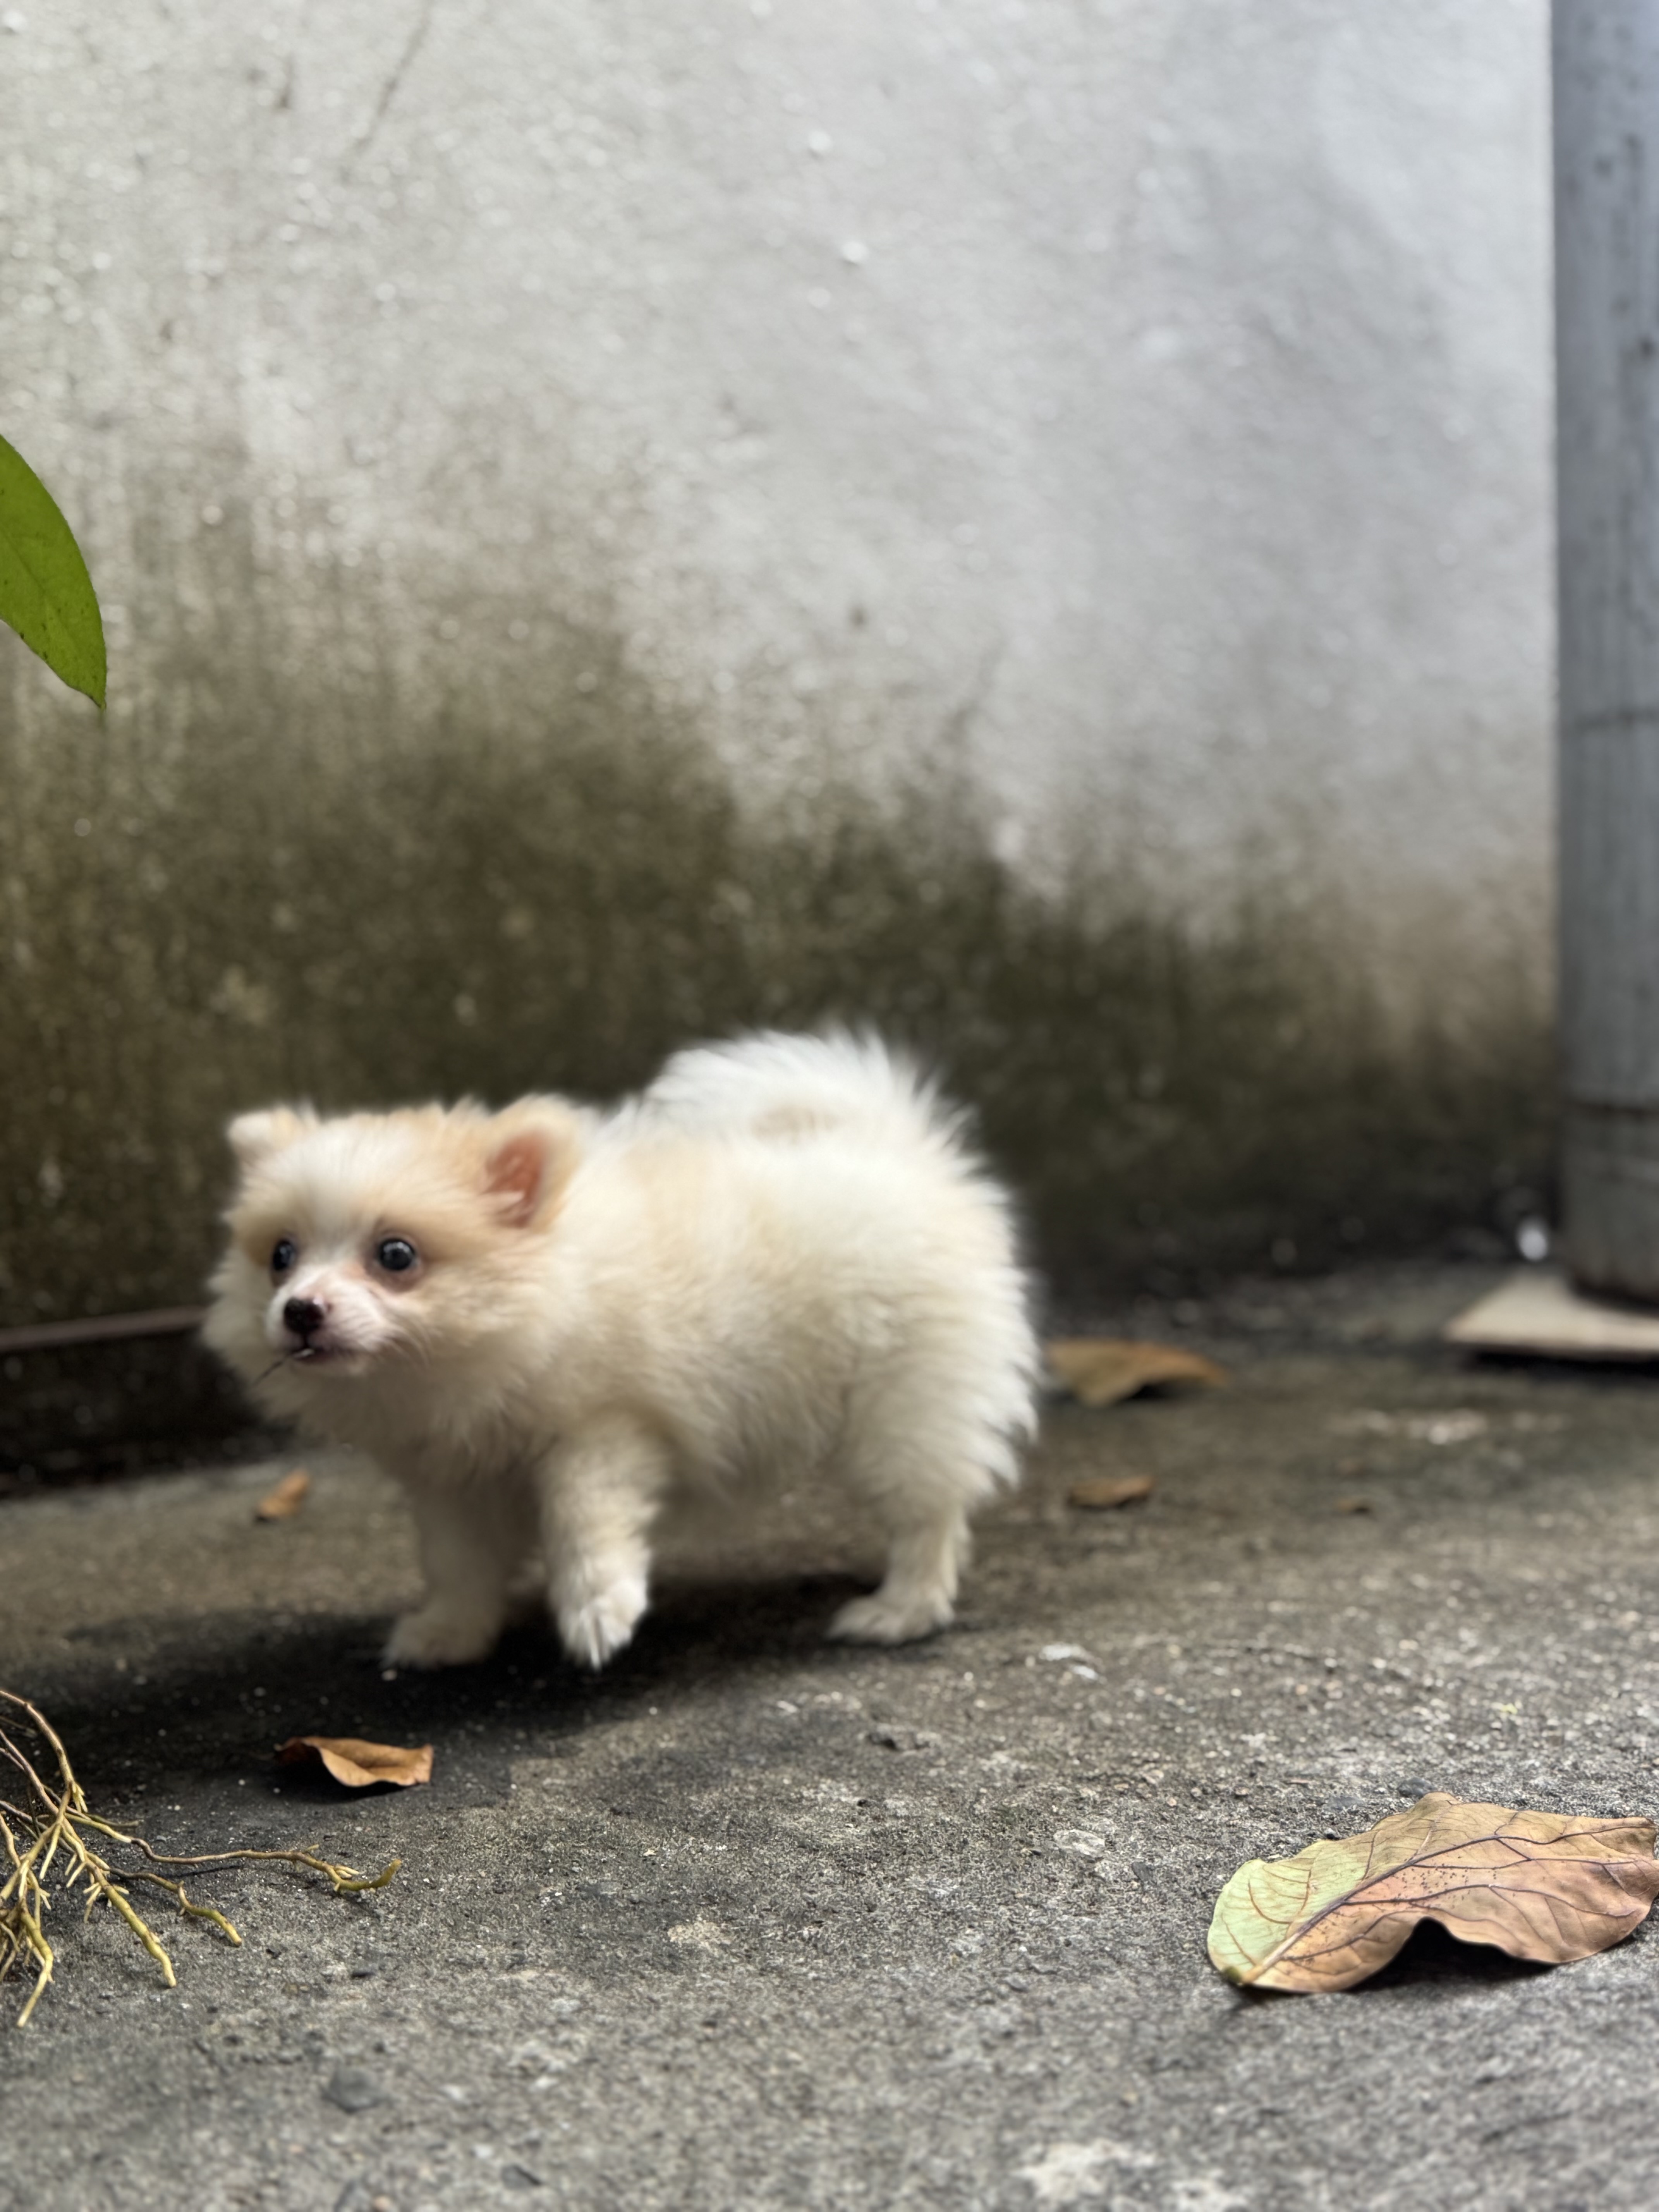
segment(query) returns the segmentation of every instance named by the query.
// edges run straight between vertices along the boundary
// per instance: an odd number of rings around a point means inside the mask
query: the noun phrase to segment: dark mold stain
[[[261,643],[255,610],[234,653],[184,648],[107,726],[35,696],[0,736],[0,1057],[9,1073],[0,1148],[0,1324],[185,1302],[199,1294],[228,1172],[221,1127],[233,1110],[282,1096],[331,1106],[548,1087],[602,1098],[639,1083],[675,1045],[750,1024],[872,1023],[929,1054],[977,1110],[987,1148],[1021,1194],[1035,1257],[1069,1285],[1143,1281],[1164,1291],[1242,1265],[1322,1266],[1357,1246],[1374,1254],[1492,1233],[1543,1188],[1552,1137],[1552,1081],[1545,1018],[1522,978],[1475,1024],[1401,1027],[1365,981],[1340,916],[1266,892],[1200,932],[1170,915],[1116,853],[1039,891],[1000,862],[976,803],[947,761],[881,799],[830,787],[780,817],[744,805],[687,714],[663,706],[612,635],[538,617],[510,682],[492,665],[436,693],[385,669],[343,629],[301,666]]]

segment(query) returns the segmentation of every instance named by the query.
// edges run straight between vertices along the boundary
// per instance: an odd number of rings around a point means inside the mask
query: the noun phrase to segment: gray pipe
[[[1659,0],[1557,0],[1553,11],[1560,666],[1559,774],[1561,1035],[1565,1065],[1564,1252],[1571,1275],[1583,1289],[1659,1303]]]

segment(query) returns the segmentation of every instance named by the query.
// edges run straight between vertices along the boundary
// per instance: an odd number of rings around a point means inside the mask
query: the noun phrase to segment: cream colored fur
[[[1006,1199],[963,1144],[958,1119],[913,1071],[875,1042],[839,1036],[765,1036],[680,1054],[642,1097],[605,1116],[532,1097],[494,1115],[471,1105],[326,1120],[285,1109],[242,1118],[230,1131],[242,1172],[206,1333],[271,1411],[370,1451],[408,1490],[418,1527],[427,1597],[392,1631],[390,1662],[433,1665],[477,1659],[496,1641],[514,1584],[534,1569],[569,1652],[595,1668],[629,1641],[647,1603],[652,1528],[666,1505],[688,1502],[740,1513],[757,1486],[840,1485],[885,1531],[888,1567],[879,1589],[842,1607],[832,1634],[898,1643],[950,1620],[972,1508],[1017,1474],[1016,1449],[1030,1430],[1036,1356]],[[271,1258],[283,1239],[295,1256],[278,1279]]]

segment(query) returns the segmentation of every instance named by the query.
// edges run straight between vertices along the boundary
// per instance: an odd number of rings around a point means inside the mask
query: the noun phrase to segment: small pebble
[[[388,2100],[389,2093],[382,2084],[367,2072],[356,2069],[340,2068],[331,2076],[323,2093],[329,2101],[343,2111],[350,2113],[361,2112]]]

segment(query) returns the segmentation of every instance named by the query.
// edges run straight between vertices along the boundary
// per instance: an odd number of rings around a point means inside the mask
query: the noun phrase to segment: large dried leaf
[[[1150,1387],[1177,1383],[1216,1387],[1226,1382],[1225,1371],[1210,1359],[1182,1348],[1153,1342],[1099,1338],[1056,1340],[1043,1346],[1047,1364],[1054,1378],[1085,1406],[1101,1408],[1128,1398]]]
[[[306,1735],[289,1739],[277,1748],[276,1757],[283,1765],[319,1765],[343,1785],[356,1790],[386,1783],[404,1787],[429,1782],[433,1766],[433,1750],[430,1744],[416,1747],[392,1747],[357,1739]]]
[[[1306,1992],[1344,1990],[1369,1977],[1395,1956],[1419,1920],[1432,1917],[1460,1941],[1492,1945],[1517,1958],[1555,1964],[1586,1957],[1617,1944],[1647,1916],[1659,1887],[1654,1822],[1642,1818],[1583,1818],[1461,1801],[1435,1791],[1357,1837],[1317,1842],[1288,1859],[1249,1862],[1228,1881],[1217,1903],[1207,1941],[1212,1962],[1239,1985]]]
[[[262,1522],[292,1517],[303,1506],[311,1487],[311,1476],[304,1468],[295,1468],[282,1478],[260,1500],[255,1509],[255,1518]]]

